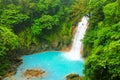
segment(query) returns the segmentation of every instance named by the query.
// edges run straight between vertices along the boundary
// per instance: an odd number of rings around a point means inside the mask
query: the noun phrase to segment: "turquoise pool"
[[[27,69],[41,69],[45,71],[46,72],[45,75],[41,78],[35,78],[32,80],[64,80],[66,75],[67,75],[71,73],[76,73],[82,76],[83,76],[84,62],[82,61],[73,61],[65,58],[63,54],[66,54],[62,52],[52,51],[50,52],[46,52],[40,53],[29,55],[24,56],[22,57],[23,61],[23,62],[24,63],[19,66],[16,74],[15,77],[16,80],[26,80],[23,76],[23,72]]]

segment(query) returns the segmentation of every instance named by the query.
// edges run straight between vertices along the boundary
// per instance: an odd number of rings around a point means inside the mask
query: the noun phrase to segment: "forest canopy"
[[[86,57],[85,68],[85,79],[88,80],[119,80],[120,78],[120,43],[120,0],[101,0],[97,1],[93,0],[90,0],[90,1],[88,5],[88,12],[91,13],[92,16],[90,18],[90,25],[85,36],[84,43],[84,56]]]

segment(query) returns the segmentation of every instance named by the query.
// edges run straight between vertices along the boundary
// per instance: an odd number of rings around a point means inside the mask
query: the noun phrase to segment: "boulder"
[[[79,76],[79,74],[72,73],[66,76],[66,80],[82,80],[82,77]]]

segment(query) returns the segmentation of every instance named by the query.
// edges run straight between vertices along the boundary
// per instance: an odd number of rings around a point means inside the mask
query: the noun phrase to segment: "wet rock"
[[[29,69],[24,72],[24,76],[27,78],[38,77],[42,77],[45,73],[45,71],[41,70],[39,70],[35,69],[37,70],[33,69]]]
[[[49,47],[46,43],[44,46],[45,48]]]
[[[2,80],[2,76],[0,76],[0,80]]]
[[[17,62],[21,63],[22,61],[22,59],[20,58],[15,58],[14,60]]]
[[[15,74],[18,66],[22,63],[22,59],[20,58],[16,58],[12,60],[14,60],[14,65],[10,65],[12,66],[8,69],[8,74],[7,72],[6,76],[11,76]]]
[[[79,76],[79,74],[72,73],[66,76],[66,80],[82,80],[82,77]]]
[[[58,46],[58,41],[57,40],[52,43],[52,47],[55,48]]]

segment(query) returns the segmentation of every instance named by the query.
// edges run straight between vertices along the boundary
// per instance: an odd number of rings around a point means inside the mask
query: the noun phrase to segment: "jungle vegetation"
[[[22,55],[26,54],[31,53],[48,50],[59,50],[63,47],[66,47],[70,45],[72,36],[71,34],[72,26],[80,21],[80,17],[81,18],[85,15],[89,16],[90,20],[89,21],[89,26],[86,33],[85,37],[83,41],[84,45],[84,50],[83,55],[85,58],[85,69],[84,71],[85,75],[84,79],[87,80],[119,80],[120,78],[120,24],[120,0],[0,0],[0,54],[0,75],[1,77],[5,75],[6,73],[10,72],[13,65],[16,64],[16,58],[20,57]]]
[[[90,24],[86,34],[83,43],[84,41],[84,57],[86,57],[85,66],[85,71],[84,69],[85,76],[85,80],[119,80],[120,78],[120,43],[120,0],[90,0],[88,5],[87,10],[90,15],[90,19],[89,24]]]

